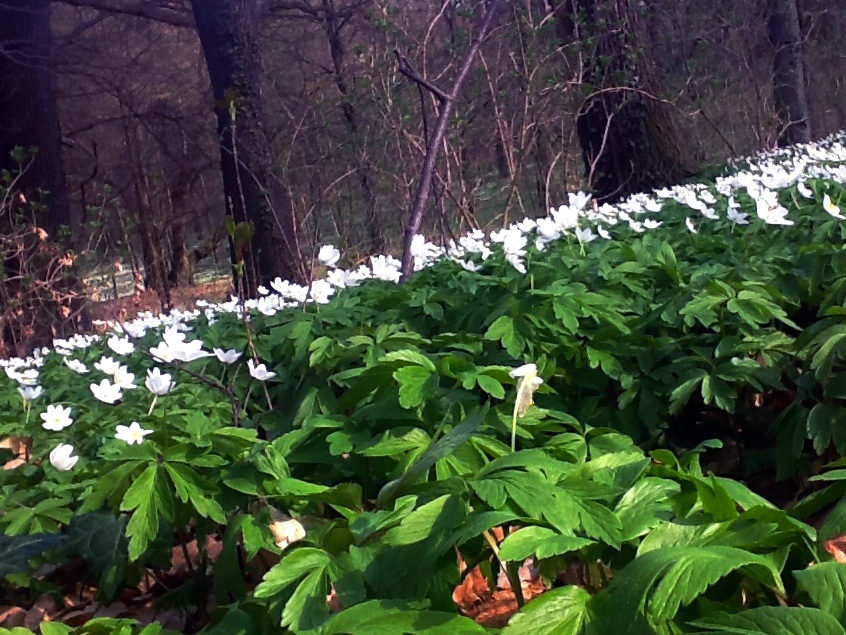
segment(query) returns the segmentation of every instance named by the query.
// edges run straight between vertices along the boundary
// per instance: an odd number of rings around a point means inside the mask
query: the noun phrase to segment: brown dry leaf
[[[27,612],[22,607],[16,606],[0,606],[0,627],[10,629],[15,627],[19,627],[24,625]]]
[[[834,557],[835,561],[842,564],[846,564],[846,535],[843,535],[825,542],[824,545],[826,551]]]
[[[66,624],[73,627],[82,626],[90,620],[94,618],[100,606],[96,601],[91,603],[74,609],[66,613],[61,617],[61,621]]]
[[[271,521],[269,528],[274,538],[277,547],[283,549],[292,543],[302,539],[306,536],[306,530],[304,525],[298,520],[290,517],[284,514],[275,508],[271,508]]]
[[[469,573],[455,589],[452,596],[453,601],[464,611],[470,611],[476,606],[482,603],[491,596],[491,590],[488,581],[481,572],[478,566]]]
[[[24,622],[24,627],[34,632],[42,621],[51,621],[51,616],[57,611],[58,607],[56,600],[50,595],[45,593],[40,596],[26,614]]]

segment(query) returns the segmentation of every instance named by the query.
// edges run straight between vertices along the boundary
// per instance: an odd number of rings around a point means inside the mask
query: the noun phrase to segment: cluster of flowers
[[[538,251],[567,235],[584,244],[599,239],[610,239],[615,227],[625,226],[638,233],[661,226],[660,214],[669,199],[691,209],[686,225],[693,234],[702,220],[719,220],[718,195],[726,204],[726,219],[735,225],[749,225],[749,215],[742,212],[734,197],[743,191],[756,203],[756,216],[768,225],[792,225],[787,209],[779,203],[778,190],[795,186],[801,195],[811,200],[816,196],[804,182],[811,178],[822,178],[846,184],[846,131],[820,142],[788,148],[740,161],[736,172],[716,179],[714,191],[703,185],[685,185],[632,196],[617,205],[598,205],[585,193],[568,194],[568,204],[552,210],[546,218],[527,219],[487,236],[479,229],[439,247],[419,235],[414,238],[412,250],[415,271],[448,257],[469,271],[479,271],[498,244],[506,260],[520,273],[526,273],[525,258],[530,240]],[[133,321],[111,326],[115,333],[107,338],[106,345],[118,356],[129,356],[136,351],[132,340],[143,337],[150,329],[161,330],[161,341],[146,352],[161,363],[189,362],[214,356],[225,364],[234,364],[243,355],[239,350],[204,349],[202,340],[185,340],[191,323],[203,312],[211,323],[219,313],[240,313],[246,308],[269,316],[284,308],[309,302],[326,303],[340,289],[357,285],[368,278],[399,282],[401,262],[392,256],[372,255],[368,264],[349,270],[337,267],[342,257],[336,246],[323,245],[317,257],[329,269],[326,277],[304,286],[277,279],[270,283],[271,290],[260,286],[258,298],[247,300],[242,307],[237,298],[221,303],[198,302],[196,311],[174,311],[165,315],[141,314]],[[136,388],[134,374],[123,364],[106,355],[92,366],[106,377],[89,386],[95,399],[113,405],[122,399],[124,391]],[[39,369],[50,349],[44,348],[31,357],[0,360],[8,377],[16,382],[26,407],[45,393],[39,382]],[[69,339],[55,340],[53,351],[62,356],[69,370],[86,375],[90,370],[72,354],[101,340],[100,336],[77,335]],[[41,414],[45,430],[60,431],[73,424],[71,407],[51,404]],[[173,377],[156,367],[149,370],[144,384],[155,400],[174,389]],[[70,470],[78,460],[69,444],[60,444],[50,454],[50,462],[59,470]],[[141,443],[150,432],[134,422],[116,427],[115,438],[130,443]],[[250,376],[257,381],[267,381],[277,375],[257,360],[247,359]],[[819,208],[834,218],[846,220],[837,204],[825,193]],[[529,379],[523,388],[524,403],[531,398],[531,390],[541,380],[521,367],[519,376]]]

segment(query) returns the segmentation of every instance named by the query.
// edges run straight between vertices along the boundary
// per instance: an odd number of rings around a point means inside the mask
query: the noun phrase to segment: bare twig
[[[440,112],[432,136],[426,143],[426,155],[419,182],[412,205],[408,223],[404,232],[401,272],[401,282],[405,282],[412,272],[413,262],[411,247],[414,237],[420,231],[431,186],[439,150],[446,132],[458,93],[470,70],[481,45],[487,36],[500,0],[492,0],[487,4],[486,13],[466,55],[463,63],[455,78],[451,91],[447,93],[441,90],[416,73],[401,54],[397,51],[400,72],[405,76],[434,94],[440,102]]]

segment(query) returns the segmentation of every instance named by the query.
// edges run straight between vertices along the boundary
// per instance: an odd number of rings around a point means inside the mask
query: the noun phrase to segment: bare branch
[[[411,252],[412,243],[421,226],[432,182],[439,149],[443,141],[455,103],[456,97],[468,75],[481,46],[488,34],[499,0],[492,0],[487,3],[486,12],[454,81],[451,91],[447,94],[430,84],[427,88],[440,98],[441,106],[433,135],[426,143],[426,156],[412,206],[409,221],[404,232],[401,271],[401,281],[405,282],[413,270],[413,258]],[[424,85],[424,78],[418,77],[410,77],[420,85]],[[408,77],[402,68],[402,56],[398,55],[400,62],[400,71]]]
[[[189,11],[177,8],[170,3],[149,3],[136,0],[51,0],[55,3],[60,3],[71,6],[96,9],[109,14],[139,17],[178,27],[195,28],[195,23]]]

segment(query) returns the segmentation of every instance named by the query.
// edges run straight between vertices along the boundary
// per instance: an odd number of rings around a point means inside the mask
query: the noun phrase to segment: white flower
[[[335,268],[340,259],[341,253],[334,245],[327,244],[320,247],[318,254],[318,260],[329,267]]]
[[[55,468],[61,471],[68,471],[72,469],[80,458],[77,456],[73,456],[72,454],[74,450],[73,446],[68,444],[60,444],[51,451],[49,455],[49,461]]]
[[[94,367],[98,370],[107,375],[113,375],[121,368],[122,364],[111,357],[104,356],[98,361],[94,363]]]
[[[727,215],[730,220],[736,224],[744,225],[748,225],[748,214],[742,213],[738,211],[736,207],[729,206],[727,211]]]
[[[470,260],[458,259],[456,262],[463,268],[468,271],[473,272],[477,272],[481,270],[482,266]]]
[[[812,190],[806,186],[804,182],[798,182],[797,185],[797,189],[800,194],[804,197],[810,199],[814,199],[814,194]]]
[[[257,288],[258,293],[263,296],[269,295],[270,291],[267,287],[263,285],[259,285]]]
[[[168,394],[174,386],[171,375],[166,373],[162,374],[158,367],[147,370],[147,377],[145,381],[145,385],[150,392],[157,396],[162,396]]]
[[[113,375],[114,383],[122,390],[127,390],[136,388],[134,383],[135,375],[129,372],[129,369],[125,366],[120,366]]]
[[[509,376],[513,378],[519,377],[523,377],[537,374],[537,368],[536,364],[532,363],[527,363],[510,371]]]
[[[42,425],[44,429],[52,431],[59,431],[68,427],[74,422],[71,416],[71,408],[54,405],[48,405],[46,411],[40,414],[43,421]]]
[[[249,374],[255,379],[261,381],[265,381],[276,376],[275,372],[268,371],[265,364],[258,364],[257,366],[251,358],[248,362]]]
[[[823,201],[823,207],[827,213],[836,218],[842,220],[846,219],[840,212],[839,206],[835,205],[832,201],[829,194],[825,194]]]
[[[173,352],[166,342],[162,341],[158,346],[151,347],[148,352],[157,360],[168,363],[172,362],[176,359]]]
[[[38,384],[39,378],[39,373],[37,369],[31,368],[18,373],[13,378],[21,384],[27,386],[34,386]],[[7,369],[7,374],[9,374],[9,369]]]
[[[517,389],[517,394],[512,419],[512,427],[511,448],[513,452],[516,448],[516,430],[518,417],[522,417],[533,403],[533,396],[534,392],[544,381],[537,376],[537,366],[533,363],[529,363],[521,366],[510,371],[509,375],[514,378],[520,377]]]
[[[687,227],[691,233],[698,233],[694,222],[692,218],[688,217],[685,222]]]
[[[608,241],[611,237],[610,233],[602,226],[600,225],[598,226],[597,227],[597,231],[600,237]]]
[[[592,195],[580,191],[576,193],[568,193],[568,202],[571,207],[577,210],[582,210],[592,198]]]
[[[775,225],[794,225],[793,221],[787,219],[788,210],[779,204],[777,192],[770,190],[761,190],[756,198],[756,212],[758,216],[768,224]]]
[[[132,422],[129,426],[121,425],[116,425],[116,431],[115,438],[119,440],[124,441],[129,444],[140,444],[144,441],[144,437],[152,433],[152,430],[143,429],[138,422]]]
[[[576,236],[581,243],[587,243],[592,241],[596,239],[597,235],[591,229],[587,228],[582,229],[580,228],[575,231]]]
[[[227,364],[231,364],[238,360],[242,355],[242,353],[234,349],[230,349],[225,351],[220,348],[213,348],[214,353],[220,361]]]
[[[580,207],[566,206],[562,206],[555,210],[550,210],[550,215],[556,223],[560,229],[572,229],[576,227],[578,223]]]
[[[135,349],[134,345],[125,337],[112,336],[108,339],[107,344],[112,351],[119,355],[129,355],[133,353]]]
[[[40,397],[43,393],[43,387],[39,385],[40,386],[19,386],[18,389],[19,392],[24,399],[28,401],[32,401]]]
[[[85,364],[78,360],[74,359],[64,358],[63,360],[67,367],[79,374],[87,374],[89,371],[85,365]]]
[[[195,340],[184,343],[177,348],[172,349],[175,358],[181,361],[186,362],[213,356],[213,353],[202,350],[203,341],[199,340]]]
[[[652,219],[645,219],[643,224],[646,229],[656,229],[662,225],[662,221],[656,221]]]
[[[98,384],[93,383],[89,386],[95,398],[106,403],[113,404],[120,400],[123,396],[120,387],[114,384],[107,379],[104,379]]]

